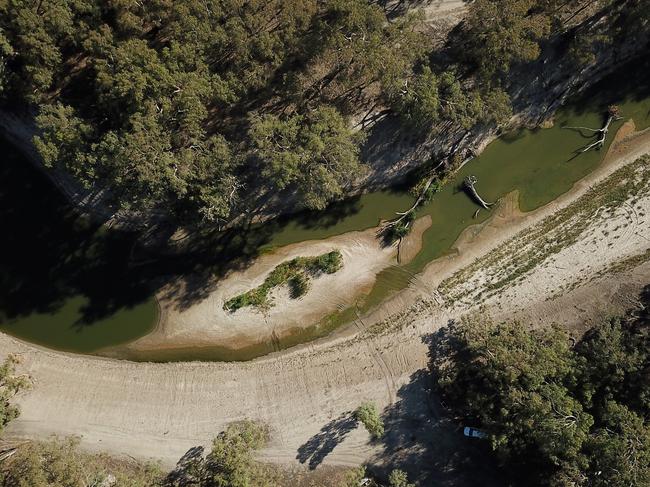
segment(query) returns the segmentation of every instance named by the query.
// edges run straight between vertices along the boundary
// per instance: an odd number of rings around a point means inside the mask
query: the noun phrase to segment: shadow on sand
[[[323,426],[320,431],[298,449],[298,454],[296,458],[303,464],[307,463],[310,469],[314,469],[323,462],[327,455],[333,451],[336,446],[342,442],[349,433],[357,427],[358,423],[351,412],[347,412]]]
[[[434,378],[429,369],[421,369],[412,374],[408,383],[399,388],[396,401],[382,412],[386,432],[379,442],[383,450],[368,462],[367,469],[380,478],[386,478],[393,469],[402,469],[421,486],[469,486],[478,485],[476,479],[480,479],[480,485],[488,487],[504,485],[494,467],[488,460],[489,445],[484,442],[468,439],[462,435],[462,426],[450,416],[434,392]],[[297,459],[302,463],[307,463],[312,470],[322,463],[326,456],[332,452],[357,425],[351,414],[347,413],[329,422],[314,436],[299,448]],[[443,330],[421,338],[429,347],[429,361],[435,361],[441,351],[440,347],[448,345]]]

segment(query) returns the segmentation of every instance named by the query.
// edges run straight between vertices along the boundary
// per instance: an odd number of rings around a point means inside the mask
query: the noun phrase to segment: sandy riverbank
[[[51,352],[0,334],[0,354],[18,352],[24,360],[19,369],[34,376],[34,389],[19,396],[23,415],[11,424],[7,434],[22,437],[42,437],[51,433],[81,435],[84,448],[163,460],[169,466],[190,447],[206,443],[229,422],[246,417],[264,421],[271,427],[273,440],[261,457],[271,461],[290,463],[317,463],[357,464],[381,452],[381,447],[371,446],[363,429],[355,429],[338,438],[334,445],[325,443],[323,432],[364,400],[373,400],[382,408],[397,404],[396,416],[407,415],[410,396],[424,391],[411,383],[427,362],[427,348],[422,339],[452,319],[460,316],[476,307],[446,302],[435,289],[438,283],[467,268],[465,280],[479,286],[489,283],[487,268],[503,268],[498,259],[492,263],[489,257],[544,223],[545,218],[569,206],[598,182],[650,149],[650,133],[646,132],[621,142],[613,148],[602,166],[560,199],[531,214],[518,216],[504,204],[498,216],[480,231],[469,229],[459,243],[457,255],[428,267],[422,278],[422,288],[404,293],[400,308],[395,300],[383,312],[393,311],[389,325],[384,332],[337,339],[301,347],[247,363],[181,363],[159,364],[137,363]],[[631,303],[634,295],[650,278],[650,264],[646,261],[614,271],[612,266],[650,249],[650,226],[641,214],[650,215],[650,196],[646,193],[629,200],[637,215],[618,210],[607,218],[607,235],[600,230],[604,222],[596,217],[575,242],[536,265],[522,282],[507,283],[483,304],[493,315],[553,319],[572,327],[581,322],[592,303],[606,301],[606,313],[619,311]],[[428,419],[416,427],[435,441],[438,432]],[[464,290],[458,285],[445,290],[448,297]],[[486,266],[471,267],[479,259],[485,260]],[[621,241],[626,245],[613,248],[608,243]]]
[[[398,245],[385,245],[377,235],[379,227],[359,232],[352,232],[322,240],[305,241],[283,247],[262,255],[244,270],[232,272],[214,284],[214,289],[208,297],[188,307],[177,301],[178,294],[163,290],[158,294],[162,315],[159,325],[151,334],[123,347],[116,348],[117,352],[128,355],[134,352],[165,351],[216,345],[225,349],[241,349],[272,341],[309,328],[336,311],[350,307],[373,287],[377,274],[387,267],[397,263]],[[274,289],[270,295],[273,305],[267,309],[246,307],[233,312],[224,309],[223,305],[228,299],[259,286],[273,269],[281,263],[297,257],[320,255],[338,249],[344,258],[342,268],[334,274],[319,276],[311,280],[311,286],[307,294],[298,299],[291,299],[287,285]],[[419,252],[422,245],[422,234],[431,225],[430,218],[425,217],[414,222],[413,231],[400,245],[400,259],[406,262]],[[173,283],[182,289],[184,283]]]
[[[352,232],[322,240],[302,242],[279,248],[258,258],[244,270],[232,272],[223,279],[209,284],[213,289],[206,298],[187,306],[177,298],[184,293],[161,291],[159,297],[162,313],[160,323],[154,332],[130,344],[105,351],[106,356],[147,358],[172,357],[174,353],[191,358],[190,349],[200,348],[205,352],[194,356],[235,358],[238,354],[249,357],[263,355],[275,349],[280,340],[284,342],[308,341],[329,332],[327,328],[320,330],[321,322],[335,312],[351,307],[372,289],[378,273],[399,261],[403,264],[411,260],[421,250],[423,234],[431,224],[430,217],[423,217],[414,223],[412,232],[402,241],[398,252],[396,246],[385,247],[377,236],[379,227],[360,232]],[[413,277],[411,286],[385,302],[362,320],[367,324],[375,323],[432,293],[438,284],[479,256],[501,244],[532,223],[541,220],[584,192],[592,182],[604,177],[617,167],[617,161],[621,153],[635,154],[636,147],[644,144],[644,134],[639,134],[621,145],[634,131],[634,122],[627,122],[617,133],[613,148],[598,168],[574,186],[573,190],[535,211],[523,214],[519,211],[516,193],[504,196],[488,222],[467,228],[455,243],[450,256],[430,263],[420,275]],[[270,272],[280,263],[297,257],[318,255],[336,249],[341,250],[344,266],[339,272],[314,279],[310,291],[299,299],[290,299],[288,287],[278,288],[272,292],[273,306],[267,310],[249,307],[232,312],[223,309],[224,303],[232,297],[259,286]],[[181,281],[171,287],[182,290],[185,283]],[[339,331],[338,335],[354,332],[355,328]]]

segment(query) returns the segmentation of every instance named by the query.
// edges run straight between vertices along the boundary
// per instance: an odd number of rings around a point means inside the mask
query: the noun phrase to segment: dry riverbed
[[[598,169],[557,200],[533,212],[521,215],[510,197],[503,201],[489,222],[466,230],[457,243],[455,255],[431,263],[411,287],[356,324],[359,330],[246,363],[136,363],[48,351],[1,334],[0,353],[17,352],[22,358],[20,370],[34,377],[34,390],[20,394],[21,417],[9,425],[8,434],[19,437],[42,437],[49,434],[81,435],[84,448],[159,459],[169,466],[191,447],[207,444],[228,422],[248,417],[268,423],[272,431],[272,443],[260,454],[263,460],[316,467],[321,463],[355,465],[383,453],[383,445],[371,445],[364,429],[350,429],[345,419],[358,404],[369,399],[391,412],[390,433],[421,434],[440,444],[449,431],[438,428],[435,408],[426,409],[426,394],[417,379],[427,364],[426,338],[449,321],[481,308],[499,318],[514,317],[535,322],[555,320],[571,328],[596,317],[588,311],[597,301],[599,313],[616,313],[631,304],[636,293],[650,280],[649,250],[650,246],[650,193],[640,189],[618,201],[603,199],[603,209],[589,207],[584,201],[614,191],[610,176],[650,151],[650,132],[629,135],[629,125]],[[380,262],[391,262],[395,249],[369,248],[370,236],[360,232],[355,241],[313,242],[307,256],[338,247],[349,259],[369,254]],[[305,253],[300,245],[263,257],[267,271],[281,261]],[[259,283],[265,272],[240,275],[231,290],[239,292]],[[549,238],[556,242],[575,222],[582,217],[585,223],[560,245],[548,247]],[[207,299],[204,310],[212,315],[222,309],[222,298]],[[197,312],[187,322],[211,321]],[[358,282],[360,287],[368,286],[372,280],[369,274]],[[416,413],[410,408],[416,403],[425,409]],[[406,453],[412,444],[402,444],[400,454]],[[384,266],[371,259],[364,266]],[[355,274],[363,270],[346,261]]]

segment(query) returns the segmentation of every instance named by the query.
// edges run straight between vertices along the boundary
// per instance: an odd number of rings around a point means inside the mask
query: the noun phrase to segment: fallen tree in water
[[[433,173],[426,181],[422,190],[412,206],[407,211],[401,212],[396,212],[397,218],[387,222],[384,225],[384,229],[388,229],[393,227],[404,226],[408,229],[409,222],[413,220],[415,209],[421,204],[431,197],[430,189],[432,189],[433,183],[437,180],[438,174]]]
[[[608,115],[604,125],[599,129],[595,129],[587,127],[577,126],[568,126],[563,128],[578,130],[587,130],[599,135],[597,140],[581,149],[578,153],[584,153],[593,148],[597,150],[603,147],[611,124],[613,122],[622,119],[619,107],[615,105],[613,105],[608,108]]]
[[[465,178],[463,185],[473,198],[485,209],[489,209],[494,203],[488,203],[483,200],[478,193],[475,188],[475,184],[477,183],[477,179],[475,175],[470,175]]]

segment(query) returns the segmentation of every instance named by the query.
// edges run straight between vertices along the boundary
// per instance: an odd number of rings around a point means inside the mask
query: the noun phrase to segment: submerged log
[[[578,130],[585,130],[593,132],[598,135],[598,139],[594,142],[582,148],[579,152],[582,153],[586,152],[593,148],[598,149],[602,148],[606,140],[611,123],[621,119],[620,110],[618,106],[613,105],[608,108],[608,116],[603,126],[599,129],[595,129],[587,127],[577,126],[568,126],[563,128]]]
[[[475,175],[470,175],[465,178],[464,182],[464,186],[467,190],[478,203],[485,209],[489,209],[494,203],[488,203],[483,200],[477,192],[475,188],[475,184],[477,183],[477,179]]]

